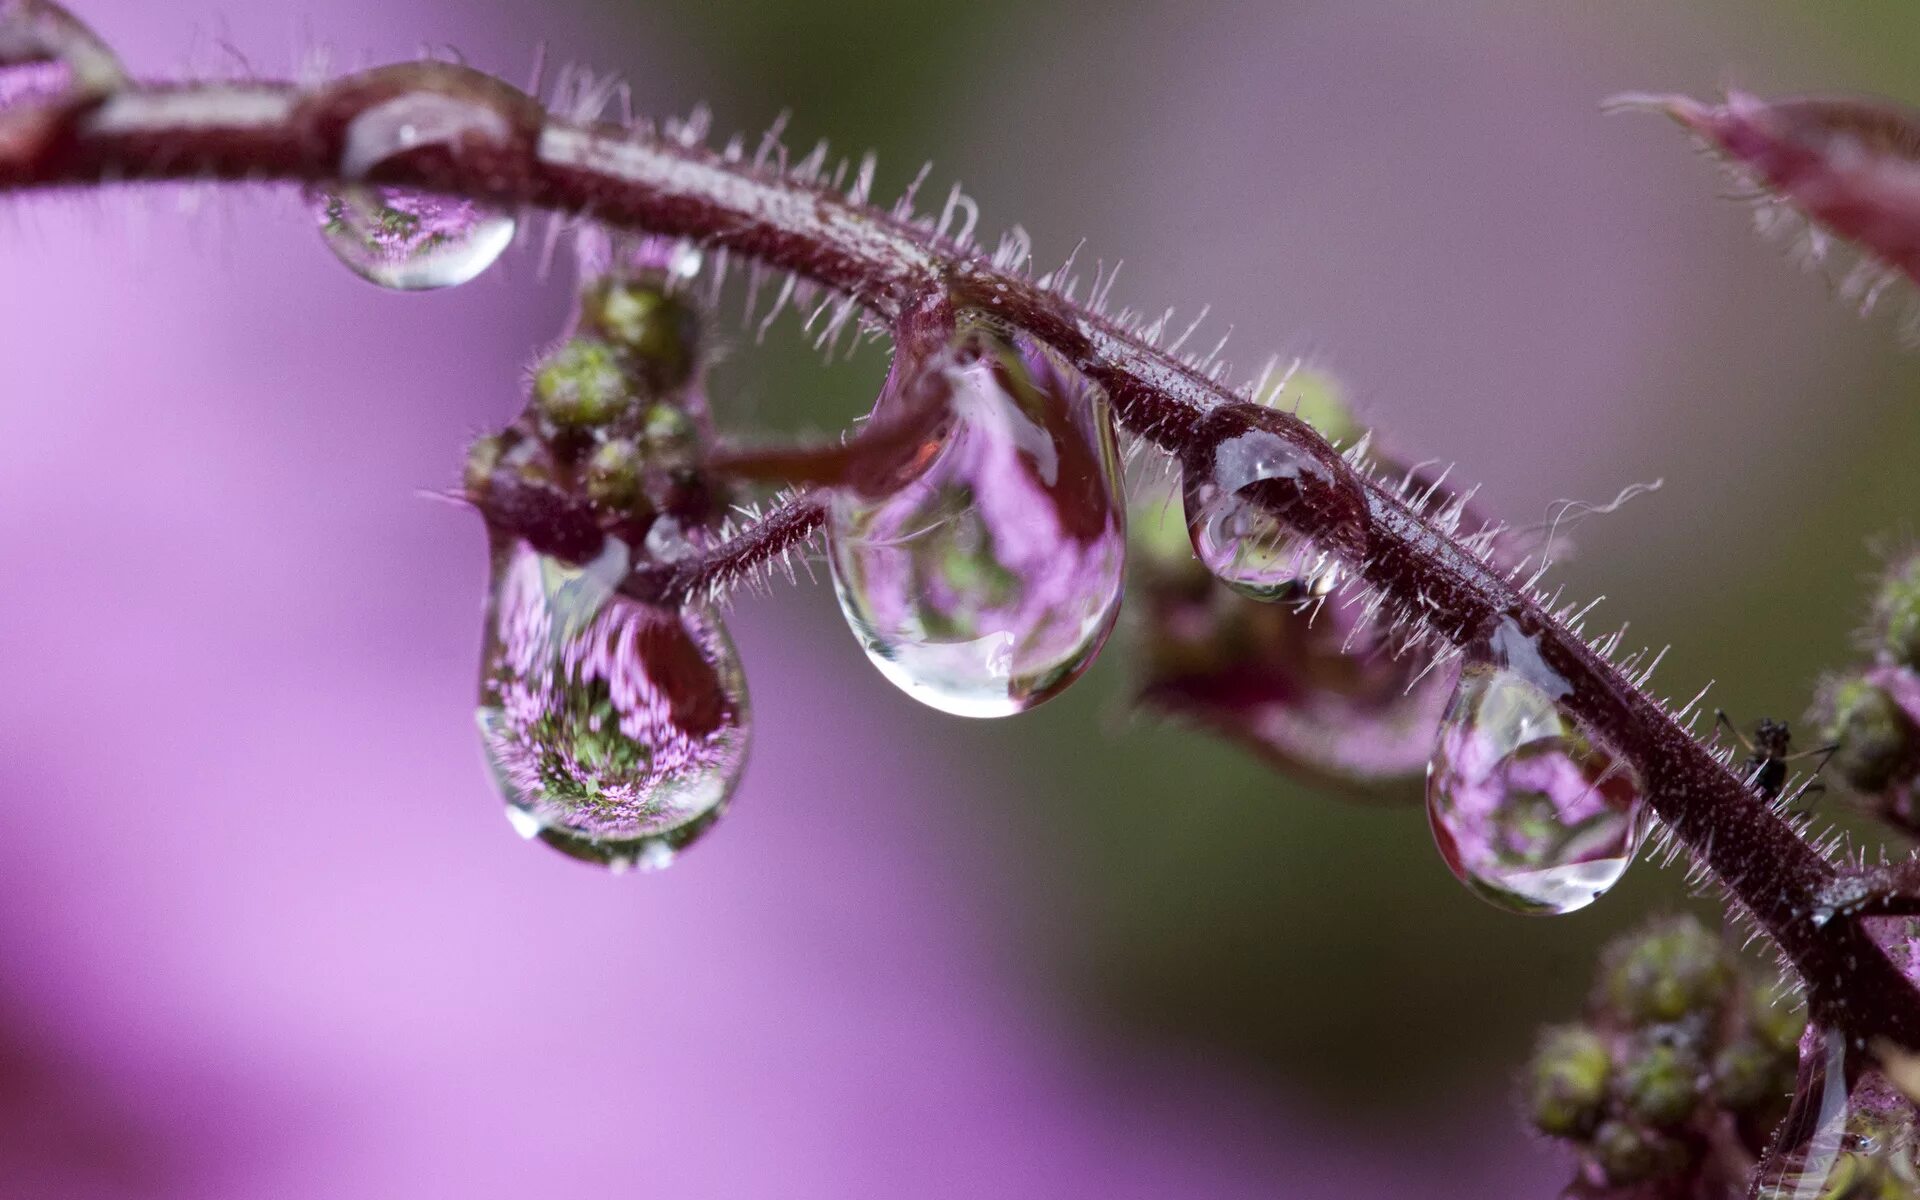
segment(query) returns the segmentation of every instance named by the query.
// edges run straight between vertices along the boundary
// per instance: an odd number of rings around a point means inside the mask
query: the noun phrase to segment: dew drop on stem
[[[721,621],[701,605],[675,609],[641,603],[615,592],[630,563],[627,548],[612,538],[599,558],[581,567],[538,552],[517,539],[497,536],[477,716],[485,755],[516,831],[577,858],[614,869],[663,867],[716,821],[743,771],[751,722],[742,668]]]
[[[10,109],[82,103],[103,97],[127,84],[126,75],[116,56],[93,32],[61,7],[32,0],[0,0],[0,116],[6,116]]]
[[[1198,446],[1182,457],[1182,495],[1188,533],[1195,555],[1223,584],[1253,599],[1269,601],[1295,596],[1299,586],[1323,595],[1337,584],[1336,556],[1360,557],[1366,548],[1367,504],[1362,488],[1331,450],[1302,440],[1306,427],[1296,419],[1259,405],[1235,404],[1215,414]],[[1312,539],[1296,525],[1310,525],[1320,533]]]
[[[404,292],[457,286],[478,276],[499,259],[516,234],[512,216],[466,199],[395,187],[353,183],[336,191],[316,191],[310,201],[324,242],[347,267],[373,284]],[[516,134],[509,116],[479,100],[412,90],[393,96],[356,113],[342,131],[339,170],[342,179],[361,180],[396,158],[424,153],[456,156],[471,142],[496,148],[510,143]]]
[[[918,700],[956,716],[994,717],[1023,712],[1059,693],[1088,668],[1112,629],[1120,603],[1125,551],[1124,507],[1112,420],[1104,394],[1038,345],[974,329],[927,361],[913,361],[903,349],[874,419],[881,422],[931,393],[945,409],[934,429],[880,479],[836,492],[828,524],[832,575],[843,614],[881,674]]]
[[[1648,824],[1644,788],[1633,767],[1603,744],[1565,705],[1571,686],[1541,658],[1539,643],[1516,618],[1503,615],[1471,645],[1441,725],[1427,780],[1428,814],[1438,848],[1451,871],[1475,893],[1502,908],[1529,914],[1561,914],[1584,908],[1619,881],[1637,851]]]

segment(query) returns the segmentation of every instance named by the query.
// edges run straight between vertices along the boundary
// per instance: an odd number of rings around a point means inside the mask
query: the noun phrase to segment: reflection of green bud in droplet
[[[494,472],[500,462],[503,452],[502,439],[497,435],[488,435],[476,439],[470,447],[463,473],[463,486],[468,499],[478,500],[486,494]]]
[[[607,509],[623,512],[631,508],[640,497],[643,483],[640,451],[632,440],[616,437],[597,447],[587,466],[585,482],[589,498],[597,505]]]
[[[698,446],[698,432],[691,418],[684,412],[670,404],[655,404],[647,412],[642,433],[643,444],[649,463],[662,467],[684,467],[695,462]]]
[[[581,297],[582,324],[625,352],[651,383],[662,390],[678,387],[692,375],[698,334],[696,313],[687,304],[652,287],[629,280],[606,278],[589,285]]]
[[[1912,767],[1920,749],[1920,733],[1888,692],[1874,681],[1870,673],[1855,673],[1833,680],[1824,687],[1819,705],[1821,734],[1837,746],[1830,765],[1850,789],[1865,793],[1882,792],[1904,771]]]
[[[1621,1071],[1621,1095],[1630,1113],[1656,1127],[1671,1127],[1683,1123],[1694,1111],[1700,1095],[1702,1065],[1694,1055],[1670,1044],[1655,1043],[1638,1046]]]
[[[1608,1120],[1598,1127],[1591,1142],[1591,1153],[1611,1184],[1618,1185],[1637,1183],[1671,1174],[1685,1167],[1689,1155],[1684,1145],[1654,1131],[1640,1128],[1621,1120]]]
[[[1568,1026],[1548,1031],[1537,1049],[1527,1071],[1528,1111],[1534,1125],[1547,1134],[1565,1137],[1576,1136],[1591,1130],[1602,1114],[1611,1066],[1604,1041],[1593,1031],[1582,1026]]]
[[[607,424],[626,414],[630,399],[627,381],[615,351],[605,343],[578,337],[560,345],[537,365],[534,375],[534,397],[541,415],[560,428],[583,429]]]
[[[1898,1178],[1887,1160],[1880,1156],[1862,1153],[1845,1153],[1837,1157],[1828,1171],[1818,1194],[1819,1200],[1910,1200],[1914,1193],[1912,1187]]]
[[[1884,577],[1874,602],[1871,632],[1877,649],[1901,665],[1920,666],[1920,553],[1912,554],[1892,565]]]
[[[1715,1006],[1733,979],[1733,969],[1722,941],[1690,916],[1680,916],[1657,923],[1648,929],[1616,942],[1606,956],[1601,991],[1609,1007],[1629,1024],[1642,1025],[1675,1021],[1690,1013]]]
[[[1714,1094],[1719,1105],[1734,1112],[1751,1112],[1784,1102],[1792,1081],[1792,1056],[1756,1039],[1742,1038],[1727,1045],[1715,1056],[1712,1072]]]

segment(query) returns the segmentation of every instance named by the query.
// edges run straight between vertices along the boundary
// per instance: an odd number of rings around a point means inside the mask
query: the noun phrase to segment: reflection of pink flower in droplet
[[[487,754],[509,803],[547,825],[595,839],[623,841],[669,833],[705,817],[726,799],[743,763],[747,739],[744,685],[733,651],[716,619],[698,609],[659,609],[613,593],[593,572],[566,569],[517,542],[501,550],[481,690],[481,726]]]
[[[1124,559],[1124,530],[1111,428],[1104,398],[1045,352],[977,336],[965,339],[953,357],[925,367],[937,371],[949,411],[937,445],[919,459],[917,474],[877,500],[844,493],[837,502],[833,546],[836,577],[850,616],[864,636],[939,689],[1023,692],[1014,703],[1026,708],[1070,683],[1097,651],[1117,614]]]
[[[1587,738],[1560,713],[1547,693],[1510,668],[1474,667],[1465,672],[1443,725],[1428,779],[1429,816],[1438,847],[1451,869],[1464,881],[1554,909],[1569,897],[1590,902],[1593,893],[1581,889],[1610,885],[1635,850],[1643,798],[1632,772]]]

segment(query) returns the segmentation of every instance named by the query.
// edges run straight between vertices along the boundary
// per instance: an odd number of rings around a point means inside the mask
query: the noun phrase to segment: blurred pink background
[[[0,879],[0,1195],[29,1197],[656,1196],[1550,1196],[1565,1166],[1518,1131],[1504,1086],[1535,1023],[1571,1012],[1602,922],[1555,931],[1475,908],[1430,854],[1416,810],[1356,812],[1297,794],[1205,742],[1120,727],[1112,663],[1024,735],[920,713],[873,675],[818,588],[744,601],[734,615],[759,720],[748,781],[719,829],[667,874],[611,879],[511,836],[480,765],[471,719],[485,553],[472,516],[417,496],[452,479],[466,439],[514,411],[522,361],[561,321],[565,280],[542,280],[528,248],[470,287],[429,297],[381,295],[334,264],[287,196],[166,192],[11,200],[0,220],[0,672]],[[1735,67],[1753,87],[1876,83],[1871,62],[1713,6],[1684,21],[1642,3],[1603,12],[1328,3],[989,10],[951,36],[956,69],[925,78],[914,145],[969,181],[994,226],[1022,219],[1050,264],[1082,236],[1130,261],[1122,293],[1147,305],[1211,301],[1247,361],[1273,350],[1319,350],[1400,446],[1461,459],[1513,515],[1665,473],[1670,488],[1599,528],[1574,579],[1610,591],[1676,651],[1673,690],[1731,675],[1738,703],[1792,708],[1821,655],[1838,656],[1864,533],[1915,498],[1868,446],[1911,445],[1914,368],[1762,245],[1668,129],[1597,117],[1598,98],[1625,87],[1711,88]],[[477,65],[523,78],[536,41],[635,77],[643,109],[714,99],[724,129],[772,116],[714,17],[611,5],[280,0],[183,7],[96,0],[78,6],[142,74],[235,70],[225,39],[275,75],[316,42],[346,65],[453,42]],[[1310,881],[1317,908],[1288,899],[1220,955],[1268,962],[1275,996],[1338,988],[1294,943],[1330,939],[1424,1040],[1458,1027],[1475,1063],[1371,1106],[1328,1102],[1280,1048],[1250,1066],[1232,1035],[1106,1019],[1074,956],[1210,936],[1186,897],[1222,885],[1207,857],[1256,808],[1279,829],[1246,878]],[[1109,754],[1193,755],[1220,779],[1221,802],[1092,852],[1074,823],[1143,820]],[[1823,614],[1781,663],[1729,664],[1748,609]],[[1430,989],[1397,967],[1435,905],[1455,924]],[[1384,1027],[1349,1077],[1373,1088],[1410,1049]],[[1338,1059],[1340,1039],[1275,999],[1270,1021]],[[894,130],[823,127],[802,113],[796,142],[891,140]],[[750,372],[740,387],[772,406],[811,390]],[[1619,912],[1671,901],[1671,881],[1651,880]],[[1132,903],[1170,914],[1167,930],[1126,922]],[[1540,991],[1505,978],[1549,963]]]

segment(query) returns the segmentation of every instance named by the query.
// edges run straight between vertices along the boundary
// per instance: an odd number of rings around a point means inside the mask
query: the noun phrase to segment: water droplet
[[[1256,600],[1278,600],[1305,589],[1323,595],[1337,583],[1336,555],[1360,556],[1366,544],[1367,510],[1365,495],[1329,449],[1321,453],[1302,445],[1299,438],[1308,428],[1293,418],[1260,406],[1239,404],[1219,413],[1215,422],[1226,427],[1222,435],[1209,439],[1183,463],[1183,500],[1189,537],[1196,557],[1226,585]],[[1287,524],[1280,514],[1301,508],[1312,509],[1323,546]]]
[[[502,539],[496,551],[477,716],[485,752],[515,829],[569,855],[617,870],[661,868],[716,821],[743,769],[749,735],[749,715],[742,669],[721,622],[702,606],[673,610],[639,603],[614,592],[630,561],[626,548],[613,540],[600,558],[581,568],[538,553],[521,541]]]
[[[126,75],[116,56],[86,25],[58,5],[0,2],[0,114],[12,106],[43,106],[99,99],[127,84]]]
[[[848,489],[836,494],[829,527],[832,574],[843,611],[871,660],[888,679],[925,704],[956,715],[988,717],[1024,712],[1063,690],[1089,666],[1114,625],[1121,596],[1125,538],[1117,452],[1106,397],[1043,349],[978,333],[965,335],[950,354],[920,368],[939,375],[929,380],[896,363],[896,381],[904,387],[943,387],[949,404],[942,429],[918,449],[909,479],[894,478],[878,499]],[[881,411],[904,393],[891,385]]]
[[[320,194],[314,202],[314,212],[325,242],[340,260],[363,279],[386,288],[405,291],[433,290],[462,284],[478,276],[500,257],[514,237],[515,221],[509,216],[481,209],[472,202],[394,188],[353,187],[336,194]]]
[[[12,106],[42,104],[62,99],[74,87],[72,71],[66,63],[55,61],[32,61],[15,64],[0,64],[0,113]]]
[[[358,185],[315,195],[313,206],[324,240],[345,265],[370,282],[396,290],[431,290],[466,283],[491,266],[511,243],[516,229],[513,217],[465,200],[399,188]],[[343,133],[339,172],[345,180],[361,179],[390,160],[423,152],[457,154],[468,141],[504,147],[516,137],[510,117],[492,105],[465,98],[413,90],[371,105],[354,116]]]
[[[1646,826],[1643,789],[1633,767],[1607,750],[1562,704],[1571,687],[1541,658],[1538,645],[1513,618],[1501,618],[1469,654],[1445,715],[1428,773],[1427,806],[1435,840],[1450,870],[1476,893],[1500,907],[1524,913],[1557,914],[1582,909],[1617,882],[1637,851]]]
[[[1753,1194],[1764,1200],[1832,1200],[1839,1197],[1911,1196],[1920,1193],[1920,1141],[1916,1140],[1915,1104],[1878,1065],[1860,1056],[1849,1062],[1850,1046],[1840,1031],[1814,1027],[1802,1039],[1799,1075],[1792,1104],[1759,1168]]]

